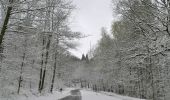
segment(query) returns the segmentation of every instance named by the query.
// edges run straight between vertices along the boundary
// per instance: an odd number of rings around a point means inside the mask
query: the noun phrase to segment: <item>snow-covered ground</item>
[[[82,98],[82,100],[143,100],[141,99],[133,98],[125,96],[121,96],[116,94],[104,92],[97,93],[89,90],[81,90]]]
[[[35,95],[29,95],[27,94],[28,95],[21,94],[23,95],[14,96],[10,96],[10,98],[1,98],[0,96],[0,100],[56,100],[67,96],[70,95],[70,91],[75,89],[71,88],[66,88],[68,89],[64,89],[63,92],[56,91],[51,94],[52,93],[49,93],[45,95],[37,95],[39,94]]]
[[[88,90],[80,90],[82,98],[82,100],[141,100],[143,99],[138,99],[125,96],[121,96],[116,94],[104,92],[101,92],[99,93]],[[6,99],[8,98],[4,99],[6,98],[0,98],[0,100],[56,100],[60,99],[69,95],[71,95],[70,92],[70,91],[75,89],[71,88],[67,88],[69,89],[65,89],[62,93],[57,91],[52,94],[48,94],[43,96],[37,96],[31,95],[27,96],[21,95],[23,96],[18,96],[8,99],[10,98]]]

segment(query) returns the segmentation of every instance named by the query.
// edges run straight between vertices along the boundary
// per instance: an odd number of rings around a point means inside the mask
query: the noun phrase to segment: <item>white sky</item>
[[[97,41],[100,39],[101,35],[100,30],[101,32],[101,27],[106,27],[109,32],[111,28],[111,24],[113,20],[112,9],[111,4],[111,0],[73,0],[73,2],[76,6],[77,9],[73,12],[73,19],[72,24],[71,26],[73,31],[77,31],[81,32],[86,35],[90,35],[89,37],[85,38],[82,39],[78,41],[80,44],[77,48],[77,50],[71,50],[72,53],[78,57],[81,57],[82,54],[86,54],[90,49],[90,43],[92,47],[96,45]]]

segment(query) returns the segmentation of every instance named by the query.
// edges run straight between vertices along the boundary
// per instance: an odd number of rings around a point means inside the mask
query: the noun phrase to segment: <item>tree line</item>
[[[70,0],[0,0],[1,8],[1,24],[2,24],[0,36],[0,48],[1,53],[0,60],[0,95],[3,96],[9,97],[9,95],[16,94],[24,93],[24,91],[29,91],[33,93],[44,93],[48,91],[52,93],[54,89],[58,88],[63,86],[56,85],[59,83],[69,85],[70,79],[70,75],[73,71],[79,58],[74,57],[68,50],[76,47],[77,43],[73,42],[74,40],[82,37],[81,32],[73,32],[70,27],[70,20],[71,14],[75,7]],[[65,67],[69,65],[71,67]]]
[[[121,0],[117,1],[113,0],[113,12],[118,15],[117,21],[114,21],[111,27],[112,27],[111,34],[109,34],[104,27],[101,31],[102,37],[98,43],[97,47],[95,47],[89,52],[90,56],[91,54],[90,61],[82,65],[85,66],[79,69],[83,75],[78,74],[84,85],[84,87],[89,87],[88,83],[95,91],[107,91],[139,98],[157,100],[169,100],[170,87],[169,82],[170,73],[169,75],[170,66],[169,68],[170,46],[170,36],[169,32],[170,28],[170,0]]]

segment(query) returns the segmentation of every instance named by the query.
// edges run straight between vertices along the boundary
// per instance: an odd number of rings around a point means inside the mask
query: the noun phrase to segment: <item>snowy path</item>
[[[81,94],[81,93],[79,89],[75,89],[77,90],[72,90],[71,93],[72,94],[68,96],[61,99],[58,100],[82,100],[81,97],[82,99]]]
[[[82,96],[82,100],[123,100],[121,99],[110,96],[104,95],[105,94],[98,93],[91,91],[85,90],[81,90]]]
[[[139,99],[125,96],[121,96],[113,93],[102,92],[96,93],[98,92],[94,92],[90,90],[84,90],[74,89],[76,90],[71,90],[71,95],[65,97],[61,99],[58,100],[142,100],[144,99]]]

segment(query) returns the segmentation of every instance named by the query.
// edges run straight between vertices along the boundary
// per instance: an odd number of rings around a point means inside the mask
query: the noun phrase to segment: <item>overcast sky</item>
[[[73,0],[73,2],[76,6],[77,9],[73,12],[73,19],[72,24],[71,26],[73,31],[77,31],[81,32],[86,35],[90,35],[89,37],[85,38],[82,39],[78,41],[80,44],[77,48],[77,50],[71,50],[71,52],[75,55],[79,57],[81,57],[82,54],[86,54],[90,49],[90,43],[92,47],[96,45],[97,41],[100,39],[101,35],[100,30],[101,32],[101,27],[106,27],[109,32],[110,30],[111,24],[113,20],[112,12],[111,1],[112,0]]]

